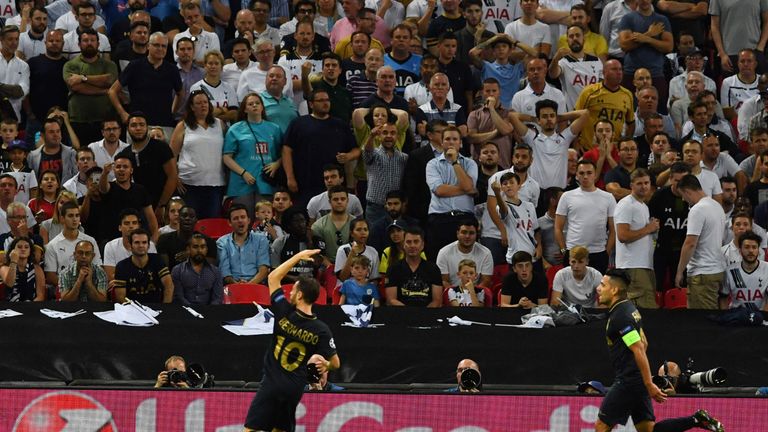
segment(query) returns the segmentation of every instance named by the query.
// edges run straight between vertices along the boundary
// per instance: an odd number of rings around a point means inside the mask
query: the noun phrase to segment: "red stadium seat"
[[[242,304],[255,302],[262,305],[270,305],[271,301],[268,287],[261,284],[237,283],[224,286],[224,293],[223,304]]]
[[[551,300],[551,296],[553,288],[553,283],[556,273],[565,267],[561,265],[553,265],[546,270],[546,276],[548,284],[548,301]]]
[[[674,288],[667,290],[664,294],[664,309],[687,309],[687,288]]]
[[[332,294],[332,304],[334,305],[338,305],[340,304],[340,300],[341,294],[340,292],[341,286],[338,286],[333,289]]]
[[[495,286],[501,283],[506,275],[510,271],[509,264],[501,264],[494,266],[493,274],[492,279],[491,286]]]
[[[214,240],[232,232],[232,229],[229,224],[227,219],[223,218],[213,218],[209,219],[203,219],[198,221],[195,226],[195,230],[214,239]]]

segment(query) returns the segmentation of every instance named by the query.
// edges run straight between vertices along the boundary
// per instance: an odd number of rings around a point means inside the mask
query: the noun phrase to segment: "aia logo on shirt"
[[[52,392],[39,397],[26,406],[17,419],[12,430],[13,432],[62,431],[95,432],[118,432],[110,412],[96,400],[84,394],[76,392]]]
[[[533,229],[533,224],[532,220],[528,219],[529,220],[518,220],[517,223],[517,229],[520,229],[525,231],[529,231]]]

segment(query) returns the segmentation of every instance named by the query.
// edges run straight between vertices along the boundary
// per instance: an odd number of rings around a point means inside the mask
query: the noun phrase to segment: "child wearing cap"
[[[37,191],[38,185],[35,172],[27,165],[26,160],[28,152],[26,143],[22,140],[14,139],[7,146],[7,155],[10,162],[4,172],[13,176],[16,180],[18,186],[15,201],[26,203],[30,200],[31,196],[37,196]]]
[[[340,289],[340,297],[339,304],[343,305],[346,304],[353,305],[366,304],[372,300],[375,307],[379,307],[380,299],[379,293],[374,284],[370,282],[368,278],[370,274],[371,266],[371,261],[366,255],[356,255],[349,259],[352,277],[346,280],[342,285]],[[366,296],[370,296],[371,300],[367,300]]]

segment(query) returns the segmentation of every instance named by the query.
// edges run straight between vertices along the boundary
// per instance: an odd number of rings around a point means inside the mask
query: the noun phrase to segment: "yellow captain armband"
[[[641,340],[641,336],[637,330],[633,330],[628,333],[622,336],[622,339],[626,345],[628,347],[636,343]]]

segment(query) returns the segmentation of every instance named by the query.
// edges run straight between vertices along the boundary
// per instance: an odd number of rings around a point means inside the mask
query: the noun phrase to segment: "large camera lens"
[[[479,387],[481,383],[481,377],[480,372],[472,368],[468,368],[461,372],[460,379],[461,387],[467,390],[471,390],[475,389]]]
[[[168,372],[168,379],[170,383],[178,383],[187,381],[187,374],[184,372],[177,369],[172,369],[172,370]]]

